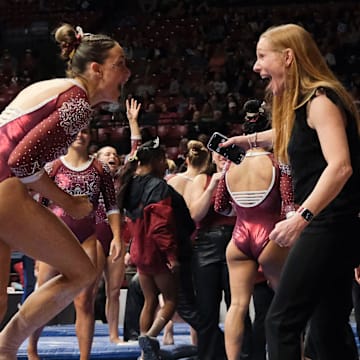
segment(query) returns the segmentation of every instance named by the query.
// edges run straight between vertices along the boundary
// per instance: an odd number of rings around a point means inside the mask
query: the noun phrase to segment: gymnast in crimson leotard
[[[121,233],[122,249],[120,258],[114,262],[112,252],[110,251],[113,238],[113,234],[107,218],[105,204],[101,195],[96,213],[97,258],[97,266],[99,279],[103,276],[105,281],[106,303],[104,304],[106,317],[108,324],[110,341],[114,343],[121,343],[122,341],[119,336],[119,331],[120,289],[124,282],[125,268],[125,250],[130,241],[131,236],[125,216],[121,216]],[[125,101],[126,113],[129,123],[131,138],[131,150],[127,158],[133,156],[141,141],[141,135],[137,120],[141,104],[132,98]],[[120,187],[120,182],[119,178],[121,167],[118,155],[116,149],[110,146],[106,146],[99,149],[96,154],[97,159],[105,163],[109,166],[115,188],[116,194]]]
[[[61,189],[74,196],[83,195],[87,195],[93,205],[93,211],[87,216],[81,219],[74,219],[65,212],[62,208],[55,204],[50,204],[49,208],[68,225],[77,237],[81,244],[90,236],[95,233],[96,229],[95,224],[95,214],[98,207],[100,196],[105,209],[105,216],[107,217],[112,214],[119,214],[119,210],[116,203],[113,179],[107,166],[102,164],[99,160],[89,157],[88,161],[77,168],[72,166],[63,156],[53,162],[46,164],[45,169],[49,175]]]
[[[63,207],[68,214],[75,218],[82,218],[91,211],[92,205],[86,197],[74,197],[59,189],[43,170],[45,163],[53,160],[64,154],[80,130],[90,123],[92,107],[98,104],[117,101],[120,95],[120,89],[130,76],[130,72],[126,65],[125,54],[119,43],[107,35],[83,33],[81,29],[76,30],[69,24],[61,24],[53,34],[61,50],[61,58],[67,62],[67,77],[41,81],[31,84],[20,91],[0,115],[0,322],[5,315],[7,306],[7,286],[9,274],[11,249],[15,248],[32,257],[54,267],[59,274],[44,286],[39,286],[0,332],[0,360],[16,360],[17,350],[24,341],[35,329],[44,325],[69,304],[85,288],[94,282],[96,273],[95,268],[68,227],[46,208],[35,201],[28,190],[38,193]]]
[[[292,195],[291,182],[289,178],[289,170],[284,165],[280,166],[275,162],[271,153],[267,152],[247,152],[248,156],[268,156],[272,162],[272,178],[268,189],[253,191],[231,191],[230,187],[227,183],[226,187],[232,203],[237,219],[233,232],[232,239],[240,251],[250,258],[257,260],[264,248],[270,240],[268,235],[274,227],[275,223],[279,221],[282,215],[281,210],[283,205],[287,204],[291,205],[293,201]]]
[[[106,212],[113,234],[113,241],[121,250],[120,227],[120,212],[116,203],[114,183],[108,166],[88,154],[88,148],[90,141],[90,131],[88,127],[79,132],[75,140],[70,146],[66,155],[45,165],[45,169],[50,176],[60,189],[73,196],[87,196],[93,205],[93,211],[87,216],[80,219],[74,219],[60,206],[50,202],[48,208],[66,224],[76,236],[81,245],[95,266],[97,259],[95,215],[101,193],[104,201]],[[74,300],[76,315],[76,333],[78,338],[81,355],[87,358],[90,354],[95,322],[94,315],[94,306],[97,282],[94,282],[80,293]],[[39,266],[38,277],[39,287],[56,275],[57,269],[41,262]],[[38,339],[42,331],[41,327],[30,336],[28,345],[31,356],[36,352]]]
[[[73,79],[66,79],[69,83],[69,88],[46,99],[36,106],[25,111],[17,107],[9,106],[0,114],[0,133],[1,137],[0,148],[0,180],[15,175],[25,183],[30,183],[41,177],[45,163],[54,159],[61,155],[66,153],[67,149],[80,129],[87,126],[91,112],[91,108],[87,96],[86,91],[80,82]],[[29,146],[29,144],[36,144],[36,146]],[[71,125],[68,117],[71,116]]]
[[[236,221],[231,240],[228,245],[226,252],[226,260],[229,268],[231,295],[231,304],[225,319],[225,342],[228,359],[238,359],[241,353],[242,342],[244,335],[244,321],[260,268],[272,288],[276,289],[282,268],[288,252],[288,248],[282,248],[270,239],[269,235],[275,226],[275,224],[286,216],[290,216],[294,208],[291,175],[291,170],[287,165],[278,163],[270,152],[256,144],[256,131],[261,131],[267,129],[269,124],[259,101],[250,99],[244,106],[246,113],[244,125],[244,129],[251,140],[248,150],[243,161],[238,165],[227,163],[223,177],[219,181],[215,203],[215,210],[225,214],[236,214]]]

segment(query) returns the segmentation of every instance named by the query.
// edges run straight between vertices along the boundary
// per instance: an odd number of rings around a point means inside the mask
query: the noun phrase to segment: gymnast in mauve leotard
[[[216,197],[215,210],[224,214],[236,214],[236,221],[231,240],[227,246],[226,257],[230,275],[231,303],[225,319],[225,341],[228,360],[239,359],[244,332],[243,327],[238,324],[243,324],[256,281],[260,269],[274,290],[280,278],[280,273],[288,252],[288,248],[282,248],[268,237],[276,223],[286,216],[290,216],[294,207],[291,176],[290,168],[286,165],[278,163],[271,152],[257,145],[256,132],[264,130],[270,125],[259,100],[251,100],[244,105],[245,115],[244,130],[249,136],[249,146],[244,159],[239,166],[228,162],[225,168],[224,175],[220,180]]]

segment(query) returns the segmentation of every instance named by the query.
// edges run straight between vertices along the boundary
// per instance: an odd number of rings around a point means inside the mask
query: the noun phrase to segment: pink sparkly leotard
[[[95,233],[95,213],[98,206],[100,194],[102,195],[107,215],[114,213],[120,213],[116,203],[115,192],[113,180],[108,167],[96,159],[91,157],[86,163],[79,167],[73,167],[67,163],[63,156],[58,159],[45,165],[45,169],[49,175],[61,189],[74,196],[79,195],[87,195],[93,206],[94,210],[86,217],[82,219],[74,219],[67,214],[62,208],[54,204],[50,204],[49,208],[70,227],[81,243],[85,241],[90,236]]]
[[[70,88],[44,101],[37,106],[24,113],[21,109],[8,107],[0,114],[0,181],[15,175],[25,183],[33,182],[43,174],[43,167],[47,161],[51,161],[66,153],[68,147],[73,141],[79,131],[88,125],[90,117],[92,111],[85,90],[74,79],[66,79],[74,84]]]
[[[232,206],[236,212],[237,218],[233,233],[232,238],[239,250],[252,259],[257,260],[262,251],[269,241],[269,234],[273,230],[274,226],[284,215],[283,209],[288,205],[293,204],[293,194],[291,176],[289,167],[284,165],[280,165],[274,161],[272,154],[268,154],[272,161],[272,181],[268,189],[262,191],[242,192],[231,192],[226,181],[226,175],[220,180],[216,197],[215,210],[222,212]]]

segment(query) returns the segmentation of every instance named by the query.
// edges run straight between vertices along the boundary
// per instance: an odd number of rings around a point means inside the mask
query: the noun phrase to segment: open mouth
[[[261,81],[263,85],[264,90],[268,91],[270,90],[270,86],[272,79],[273,78],[269,75],[264,75],[262,76],[261,77]]]
[[[263,82],[266,86],[268,86],[272,79],[272,77],[270,76],[261,76],[261,78]]]

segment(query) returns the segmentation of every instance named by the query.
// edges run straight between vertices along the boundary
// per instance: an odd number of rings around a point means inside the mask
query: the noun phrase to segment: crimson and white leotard
[[[95,215],[99,202],[100,193],[103,199],[107,215],[114,213],[120,213],[116,202],[114,185],[112,177],[108,167],[96,159],[91,157],[85,164],[80,167],[74,167],[67,163],[63,156],[45,165],[45,169],[58,186],[66,192],[72,195],[87,195],[90,201],[93,205],[93,211],[86,217],[77,221],[71,217],[60,207],[54,204],[50,204],[49,208],[66,223],[78,238],[81,244],[91,235],[95,233]]]
[[[220,181],[217,190],[215,205],[215,210],[221,212],[228,209],[232,206],[236,213],[236,223],[233,232],[232,239],[240,251],[252,259],[257,260],[262,251],[270,240],[269,235],[278,221],[285,217],[285,208],[288,206],[294,206],[291,172],[288,166],[278,164],[274,159],[273,155],[268,153],[272,163],[272,181],[268,189],[262,191],[232,192],[229,187],[226,181],[226,172]]]
[[[96,211],[96,232],[97,238],[100,242],[104,251],[104,255],[109,256],[110,244],[113,238],[113,234],[107,219],[106,208],[102,196],[100,196],[99,201],[99,205]],[[122,241],[128,243],[130,239],[130,236],[126,219],[122,216],[121,235]],[[139,146],[141,142],[141,137],[135,136],[131,136],[131,150],[127,158],[133,155]],[[118,179],[118,172],[113,177],[114,184],[115,188],[115,192],[117,192],[120,185]]]
[[[49,98],[26,112],[18,108],[7,107],[0,115],[0,181],[15,175],[25,183],[33,182],[42,175],[45,163],[53,160],[64,154],[80,130],[88,126],[89,121],[92,110],[85,90],[75,79],[66,79],[74,84],[65,91]]]

